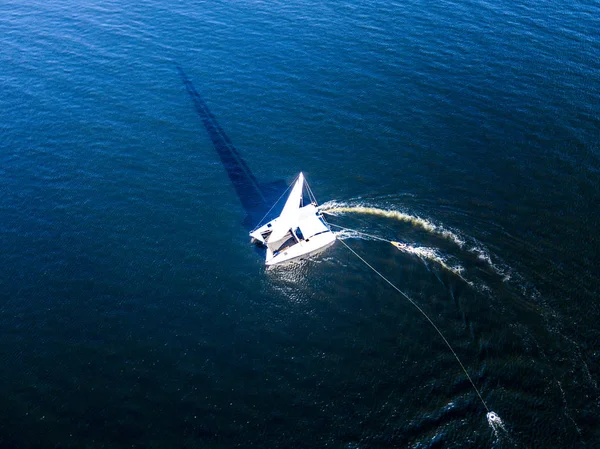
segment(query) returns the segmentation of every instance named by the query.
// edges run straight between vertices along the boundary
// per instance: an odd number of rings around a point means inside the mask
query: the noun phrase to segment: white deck
[[[332,245],[336,239],[335,235],[331,231],[314,236],[309,239],[300,241],[275,255],[273,253],[270,249],[267,249],[267,256],[266,265],[270,266],[296,260],[301,260],[317,253]]]

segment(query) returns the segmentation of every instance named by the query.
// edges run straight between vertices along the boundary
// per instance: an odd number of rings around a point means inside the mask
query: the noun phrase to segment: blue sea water
[[[598,447],[600,436],[599,218],[600,214],[600,5],[595,1],[375,1],[137,1],[4,0],[0,12],[0,448],[164,448],[295,447],[299,448]],[[248,229],[256,214],[251,186],[286,186],[302,169],[319,201],[331,209],[330,223],[410,245],[409,253],[355,233],[340,233],[342,241],[311,261],[266,271],[262,253],[249,244]],[[485,408],[444,341],[414,307],[345,248],[345,242],[409,296],[429,315],[452,345],[487,404],[502,419],[503,427],[489,426]]]

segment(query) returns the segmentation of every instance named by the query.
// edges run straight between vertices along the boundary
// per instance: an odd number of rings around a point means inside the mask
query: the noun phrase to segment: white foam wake
[[[404,245],[403,247],[398,249],[417,256],[423,261],[429,260],[437,264],[446,270],[456,275],[469,285],[473,285],[463,277],[464,268],[459,265],[450,265],[446,257],[445,257],[433,248],[427,247],[420,247],[408,245]]]
[[[466,280],[463,276],[464,268],[459,265],[449,265],[447,258],[441,255],[435,248],[414,246],[407,244],[401,244],[399,245],[395,245],[399,250],[416,256],[425,263],[429,261],[433,262],[456,275],[470,285],[474,285],[471,282]],[[335,232],[336,237],[341,240],[351,239],[374,240],[387,240],[378,238],[374,236],[350,229],[344,228]]]
[[[334,232],[337,238],[341,240],[353,239],[372,240],[377,240],[365,234],[358,231],[347,229],[342,229]]]
[[[445,238],[453,242],[461,248],[466,250],[476,256],[477,260],[484,263],[492,269],[505,283],[512,279],[513,271],[508,267],[493,261],[488,250],[478,242],[472,242],[473,246],[470,248],[466,248],[467,244],[464,237],[459,236],[456,232],[449,230],[441,225],[435,224],[428,220],[421,217],[397,210],[389,209],[384,209],[363,204],[353,205],[341,202],[329,201],[320,206],[321,210],[332,215],[352,213],[374,215],[386,217],[409,223],[428,232]],[[423,251],[417,249],[414,253],[430,260],[442,259],[443,265],[446,265],[446,259],[441,257],[438,253],[432,254],[430,249],[423,249]],[[463,272],[462,267],[456,267],[449,270],[455,272]],[[361,237],[354,234],[353,237]],[[474,240],[470,238],[466,240]]]
[[[501,441],[505,444],[509,442],[510,446],[516,447],[516,445],[505,426],[500,416],[493,411],[489,411],[486,416],[489,425],[492,430],[497,441]]]
[[[411,224],[433,234],[443,237],[455,243],[460,247],[464,247],[465,241],[455,233],[439,225],[437,225],[426,219],[400,211],[359,205],[360,206],[351,206],[341,203],[329,202],[320,206],[320,209],[334,215],[336,214],[355,213],[361,214],[376,215],[394,219]]]

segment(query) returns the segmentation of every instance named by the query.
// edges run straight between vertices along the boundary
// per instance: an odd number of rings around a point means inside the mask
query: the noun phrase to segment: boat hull
[[[332,245],[336,239],[335,235],[330,231],[312,237],[309,239],[301,241],[290,247],[276,254],[272,254],[268,251],[266,263],[267,266],[271,266],[304,259],[325,249]]]

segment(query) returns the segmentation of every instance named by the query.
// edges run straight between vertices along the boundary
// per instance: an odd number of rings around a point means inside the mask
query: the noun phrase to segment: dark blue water
[[[39,1],[7,0],[0,5],[0,448],[163,448],[296,447],[301,448],[598,447],[600,436],[599,218],[600,214],[600,5],[594,1],[562,1],[323,2]],[[265,271],[262,254],[249,244],[248,230],[258,214],[302,169],[319,201],[350,208],[329,218],[333,224],[408,244],[415,252],[401,252],[387,243],[346,233],[339,236],[422,307],[452,344],[489,407],[501,417],[505,429],[493,429],[486,420],[486,410],[449,349],[416,309],[339,243],[313,261]]]

